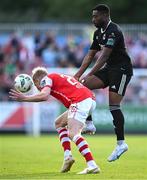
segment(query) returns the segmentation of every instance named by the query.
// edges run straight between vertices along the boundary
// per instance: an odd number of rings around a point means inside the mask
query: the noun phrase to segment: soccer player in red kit
[[[81,132],[84,126],[86,119],[91,112],[95,109],[96,104],[94,96],[92,92],[71,76],[60,74],[55,73],[49,74],[45,68],[41,67],[36,67],[32,72],[32,77],[35,85],[40,92],[34,95],[25,95],[22,93],[15,90],[11,89],[10,94],[10,98],[17,101],[36,102],[47,101],[50,95],[51,95],[61,102],[68,110],[58,117],[55,122],[55,126],[59,135],[60,140],[64,151],[64,160],[61,172],[68,172],[75,161],[72,155],[71,151],[70,140],[71,140],[75,143],[81,154],[85,159],[88,167],[78,174],[83,174],[96,173],[100,172],[100,168],[97,165],[90,150],[89,145],[81,135]]]

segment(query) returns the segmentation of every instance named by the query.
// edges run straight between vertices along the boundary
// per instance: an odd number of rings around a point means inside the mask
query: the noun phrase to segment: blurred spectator
[[[22,73],[30,73],[33,67],[42,65],[48,67],[60,67],[64,68],[71,67],[79,67],[90,45],[90,40],[91,39],[87,40],[87,36],[82,36],[77,34],[73,35],[55,34],[49,31],[45,32],[39,32],[26,33],[18,34],[14,32],[9,34],[0,34],[0,43],[1,41],[0,50],[0,101],[8,100],[8,92],[10,87],[12,87],[14,78],[17,74]],[[147,34],[139,34],[134,36],[127,36],[126,41],[128,51],[132,59],[133,66],[136,68],[147,68]],[[147,88],[146,84],[147,79],[140,80],[136,78],[136,83],[132,82],[132,85],[128,89],[125,99],[126,102],[132,102],[134,95],[138,94],[138,99],[133,99],[134,103],[142,102],[143,104],[147,103]],[[105,97],[105,91],[96,91],[96,98],[99,103],[101,103],[108,100]]]
[[[6,73],[5,72],[3,68],[0,68],[0,101],[8,101],[8,93],[12,85],[11,81],[12,82],[11,76],[10,76]]]

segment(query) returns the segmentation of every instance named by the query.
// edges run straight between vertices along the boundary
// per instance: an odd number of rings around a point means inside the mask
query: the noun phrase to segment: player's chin
[[[97,28],[101,27],[97,24],[95,23],[94,23],[94,26]]]

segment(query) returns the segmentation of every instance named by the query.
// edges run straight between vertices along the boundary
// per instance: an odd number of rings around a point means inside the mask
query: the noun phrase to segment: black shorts
[[[125,95],[126,89],[128,84],[131,79],[132,75],[125,73],[125,71],[120,69],[119,68],[115,70],[116,69],[112,69],[110,68],[105,67],[101,69],[95,73],[93,74],[97,77],[102,80],[105,86],[104,88],[107,87],[109,87],[109,91],[115,92],[120,95],[123,96]]]

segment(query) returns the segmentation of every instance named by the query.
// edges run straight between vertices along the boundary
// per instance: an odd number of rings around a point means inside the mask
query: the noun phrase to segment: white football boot
[[[64,159],[62,167],[60,172],[63,173],[70,171],[71,168],[75,161],[73,157],[71,155],[69,156],[65,159]]]
[[[126,143],[122,143],[124,144],[118,145],[116,147],[112,153],[108,158],[108,161],[111,162],[116,160],[119,159],[120,156],[128,150],[128,145]]]
[[[97,167],[90,167],[92,168],[89,167],[78,173],[76,174],[82,174],[80,175],[85,174],[93,174],[100,173],[100,169],[97,165]]]
[[[85,127],[83,128],[82,133],[91,134],[95,134],[96,130],[96,128],[94,124],[93,125],[93,121],[86,121],[85,123]]]

